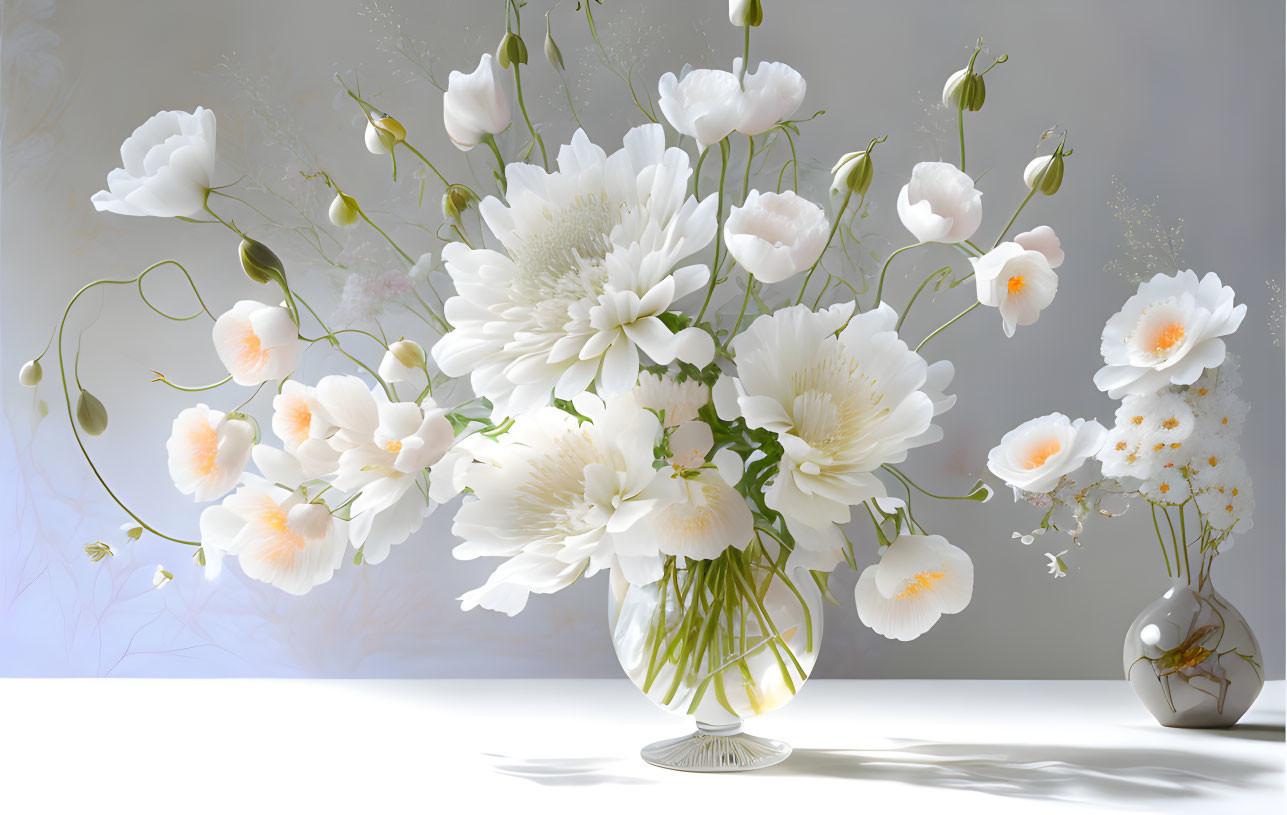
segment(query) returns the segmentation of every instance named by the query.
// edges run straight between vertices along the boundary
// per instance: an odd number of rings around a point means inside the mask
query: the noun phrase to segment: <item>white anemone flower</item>
[[[593,382],[604,397],[624,393],[636,385],[641,351],[660,365],[677,359],[704,367],[715,352],[711,334],[694,326],[673,334],[660,318],[681,298],[703,287],[710,276],[705,264],[678,266],[681,260],[704,248],[715,235],[715,196],[700,202],[688,195],[689,158],[681,149],[665,147],[661,125],[644,125],[626,134],[623,148],[609,157],[580,131],[560,150],[556,172],[518,163],[507,165],[507,206],[491,196],[480,203],[480,213],[505,251],[473,249],[455,242],[443,250],[444,262],[458,293],[447,301],[444,312],[453,329],[434,345],[431,356],[448,376],[470,375],[475,392],[493,402],[495,418],[510,416],[584,391]]]
[[[1039,251],[1028,250],[1016,242],[1003,242],[980,258],[971,258],[975,276],[977,298],[981,304],[999,308],[1005,336],[1012,337],[1017,326],[1035,324],[1041,310],[1050,305],[1057,291],[1058,279],[1046,255]]]
[[[789,190],[783,193],[763,193],[752,189],[742,206],[732,206],[724,227],[724,239],[729,252],[739,264],[758,280],[765,284],[780,282],[812,267],[820,257],[826,245],[830,224],[822,208]]]
[[[1045,493],[1055,489],[1063,477],[1073,472],[1103,447],[1108,432],[1098,421],[1072,420],[1059,412],[1027,421],[1005,434],[998,445],[988,453],[988,469],[1014,488],[1030,493]]]
[[[282,442],[285,450],[298,458],[306,477],[312,478],[333,474],[340,454],[327,441],[337,425],[322,405],[315,388],[293,380],[288,380],[272,400],[273,414],[271,426],[274,433]]]
[[[679,500],[646,516],[625,531],[612,536],[618,554],[642,557],[662,555],[680,556],[695,560],[709,560],[717,557],[728,548],[745,549],[752,539],[754,520],[745,500],[715,468],[704,468],[688,477],[676,475],[671,479],[681,488]]]
[[[679,78],[673,73],[664,73],[659,82],[659,106],[667,121],[679,132],[695,139],[699,150],[705,150],[725,138],[737,128],[742,118],[742,88],[734,73],[717,69],[686,69]]]
[[[482,142],[486,136],[501,133],[511,124],[511,111],[501,78],[501,73],[494,56],[484,52],[476,69],[469,74],[453,70],[448,77],[448,86],[443,98],[444,127],[450,139],[461,151],[469,151]]]
[[[741,113],[735,128],[739,132],[749,136],[761,135],[787,120],[799,109],[806,92],[806,82],[798,71],[781,62],[760,62],[753,71],[748,71],[742,78]],[[733,75],[741,75],[742,61],[740,57],[734,60]]]
[[[250,422],[233,418],[204,404],[199,404],[180,412],[173,422],[171,434],[166,444],[170,474],[178,490],[184,494],[191,494],[197,502],[213,501],[233,489],[240,478],[250,457],[254,438],[254,429]]]
[[[798,305],[757,318],[734,342],[737,377],[722,376],[714,388],[715,405],[722,419],[744,418],[749,427],[775,432],[784,452],[778,470],[766,493],[766,505],[784,514],[800,549],[837,555],[843,540],[835,524],[848,522],[852,506],[886,494],[875,472],[881,465],[902,462],[910,448],[933,440],[934,400],[925,391],[929,367],[893,331],[897,316],[887,304],[855,316],[853,302],[815,312]]]
[[[1218,367],[1225,359],[1225,343],[1220,338],[1237,330],[1246,312],[1245,304],[1234,305],[1234,289],[1222,285],[1216,273],[1209,273],[1200,279],[1189,269],[1170,276],[1159,273],[1139,287],[1137,291],[1107,323],[1102,334],[1101,352],[1106,365],[1095,374],[1094,383],[1114,400],[1129,394],[1152,393],[1169,384],[1186,385],[1194,383],[1206,369]]]
[[[664,414],[664,426],[670,428],[696,419],[699,410],[710,401],[710,388],[699,380],[689,379],[680,382],[669,376],[664,377],[648,372],[643,372],[639,375],[638,384],[634,390],[635,399],[644,408]]]
[[[216,353],[237,384],[245,386],[258,385],[266,381],[280,379],[293,372],[304,349],[304,343],[299,339],[297,327],[287,309],[280,306],[271,306],[251,300],[241,300],[216,320],[211,334]]]
[[[901,189],[897,203],[898,214],[904,226],[921,242],[958,243],[969,239],[980,225],[982,218],[982,193],[976,189],[972,178],[951,164],[942,162],[922,162],[915,165],[910,181]]]
[[[940,536],[902,535],[886,548],[879,562],[866,568],[861,574],[855,587],[855,600],[860,621],[878,634],[891,639],[910,641],[929,630],[943,614],[959,613],[970,603],[973,587],[973,566],[968,554]]]
[[[465,541],[452,551],[459,560],[486,556],[506,558],[482,586],[461,596],[462,608],[482,607],[515,615],[525,607],[530,593],[551,593],[619,561],[631,581],[646,583],[661,577],[657,559],[618,557],[612,538],[680,497],[668,471],[653,469],[654,449],[662,429],[655,415],[639,406],[629,394],[604,402],[592,394],[582,393],[572,399],[576,411],[590,420],[585,422],[551,405],[518,415],[509,431],[473,451],[479,462],[470,466],[466,481],[473,490],[473,498],[464,500],[454,519],[452,532]]]
[[[108,189],[94,194],[91,199],[96,210],[134,216],[189,217],[202,211],[212,182],[216,155],[216,121],[214,112],[198,106],[192,114],[182,111],[164,111],[157,113],[137,128],[120,148],[123,167],[111,171],[107,178]]]

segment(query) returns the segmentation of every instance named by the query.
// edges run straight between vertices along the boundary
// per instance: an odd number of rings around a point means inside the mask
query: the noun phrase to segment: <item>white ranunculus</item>
[[[742,119],[742,89],[736,76],[728,71],[713,69],[693,69],[682,72],[682,78],[677,78],[674,73],[665,73],[659,81],[659,106],[667,121],[680,133],[694,138],[700,151],[720,142],[736,129]]]
[[[1021,233],[1014,238],[1014,242],[1018,244],[1026,250],[1039,252],[1045,256],[1051,268],[1056,269],[1064,262],[1065,255],[1058,237],[1050,226],[1043,225],[1026,232]]]
[[[654,469],[654,448],[662,429],[655,415],[640,407],[630,394],[605,401],[584,392],[573,398],[574,407],[588,422],[550,405],[517,415],[511,428],[494,442],[474,448],[479,463],[472,464],[464,481],[474,490],[455,515],[452,532],[466,541],[454,549],[456,558],[499,557],[506,558],[482,586],[461,596],[464,610],[479,606],[513,615],[524,609],[530,593],[552,593],[579,578],[616,565],[622,566],[633,583],[659,579],[658,558],[617,557],[612,537],[681,497],[668,471]]]
[[[1054,413],[1025,422],[1007,433],[988,454],[988,469],[1014,488],[1031,493],[1044,493],[1053,490],[1064,476],[1070,474],[1101,450],[1107,436],[1106,430],[1098,421],[1072,420],[1060,413]]]
[[[215,168],[216,122],[214,112],[199,106],[192,114],[182,111],[161,111],[139,126],[121,146],[122,167],[111,171],[107,178],[108,189],[94,194],[91,199],[96,209],[134,216],[183,217],[193,216],[203,209]]]
[[[1222,285],[1216,273],[1208,273],[1200,280],[1192,270],[1169,275],[1160,273],[1138,287],[1137,291],[1107,323],[1102,334],[1101,353],[1106,364],[1094,376],[1095,385],[1115,400],[1129,394],[1150,394],[1169,384],[1188,385],[1196,381],[1205,369],[1218,367],[1224,361],[1226,350],[1222,337],[1236,331],[1246,314],[1246,304],[1234,305],[1234,289]]]
[[[198,503],[215,500],[235,487],[250,457],[254,438],[254,429],[250,422],[239,419],[230,419],[225,413],[211,409],[203,403],[180,412],[173,422],[171,434],[166,444],[170,474],[178,490],[184,494],[191,494]]]
[[[293,372],[305,347],[298,335],[298,330],[287,308],[270,305],[243,299],[216,320],[211,334],[216,353],[237,384],[245,386],[253,386],[269,380],[280,379]]]
[[[753,538],[753,518],[744,498],[714,469],[706,468],[689,477],[674,476],[672,480],[680,487],[680,500],[646,516],[627,530],[612,537],[618,554],[640,557],[671,555],[698,560],[713,560],[728,548],[745,549]]]
[[[741,266],[762,283],[780,282],[812,267],[821,255],[827,241],[830,224],[822,208],[789,190],[782,193],[762,193],[752,189],[742,206],[733,206],[724,225],[724,239],[730,253]]]
[[[741,112],[735,128],[738,132],[751,136],[761,135],[789,118],[799,109],[806,92],[806,83],[800,73],[783,62],[760,62],[753,72],[749,71],[742,77]],[[734,60],[733,75],[737,76],[741,72],[742,62],[740,57]]]
[[[766,493],[766,504],[785,515],[799,547],[838,555],[843,540],[835,525],[850,520],[850,507],[886,493],[875,471],[882,465],[904,461],[908,449],[929,440],[937,401],[927,394],[928,366],[893,331],[898,316],[887,304],[855,316],[852,302],[815,312],[798,305],[758,318],[733,341],[737,377],[722,376],[712,391],[721,419],[744,418],[749,427],[775,432],[784,452],[776,475]],[[946,383],[935,377],[938,389]]]
[[[1004,332],[1007,337],[1012,337],[1017,326],[1033,324],[1037,321],[1040,311],[1052,303],[1058,287],[1058,279],[1046,255],[1039,251],[1026,249],[1017,242],[1003,242],[980,258],[970,258],[975,273],[976,291],[979,302],[985,305],[999,308]]]
[[[972,178],[951,164],[942,162],[921,162],[914,166],[911,179],[900,192],[897,204],[898,215],[904,226],[921,242],[957,243],[968,240],[979,227],[982,217],[982,193],[976,189]]]
[[[498,134],[505,130],[511,122],[511,110],[502,83],[499,66],[491,53],[483,53],[477,68],[470,74],[452,70],[448,79],[448,88],[444,95],[443,104],[444,126],[453,143],[462,151],[469,151],[482,142],[485,136]]]
[[[968,554],[940,536],[902,535],[886,548],[879,562],[866,568],[861,574],[855,588],[855,600],[860,620],[877,633],[888,638],[904,641],[913,640],[930,629],[942,615],[960,612],[970,603],[973,587],[973,566]]]
[[[691,170],[686,152],[665,146],[661,125],[646,125],[627,132],[622,149],[608,156],[579,130],[560,151],[555,173],[522,163],[507,165],[507,205],[491,196],[480,203],[480,213],[503,250],[472,249],[458,242],[443,248],[443,260],[458,293],[445,304],[445,316],[454,328],[430,349],[435,362],[448,376],[470,376],[475,393],[492,401],[495,418],[510,416],[582,392],[594,381],[597,392],[607,397],[629,391],[636,384],[642,352],[661,365],[677,359],[704,367],[715,351],[711,334],[694,326],[673,334],[661,318],[678,299],[703,287],[710,275],[705,264],[681,265],[682,260],[703,249],[715,234],[715,196],[699,202],[687,193]]]

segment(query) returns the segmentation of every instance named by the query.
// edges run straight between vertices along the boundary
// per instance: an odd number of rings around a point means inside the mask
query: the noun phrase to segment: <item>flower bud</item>
[[[729,19],[732,24],[739,27],[749,26],[754,27],[759,26],[762,22],[763,14],[760,0],[729,0]]]
[[[868,150],[848,153],[841,157],[833,168],[833,182],[831,189],[832,194],[850,192],[859,196],[865,195],[869,188],[874,175],[874,169]]]
[[[476,195],[470,188],[457,184],[452,184],[443,195],[442,203],[443,211],[445,216],[452,219],[458,219],[463,212],[468,209],[470,202],[477,199]]]
[[[1057,152],[1049,156],[1042,156],[1032,160],[1025,169],[1023,175],[1025,184],[1031,189],[1047,196],[1055,194],[1059,189],[1062,182],[1064,165],[1062,153]]]
[[[986,86],[983,75],[974,73],[969,67],[958,70],[949,77],[944,86],[942,97],[943,105],[951,109],[962,109],[976,112],[982,108],[986,94]]]
[[[560,50],[554,40],[550,31],[547,13],[547,26],[544,44],[544,52],[547,60],[556,70],[561,72],[565,70],[564,61]]]
[[[33,359],[23,364],[19,373],[19,381],[21,385],[28,387],[34,387],[38,385],[43,377],[43,370],[38,360]]]
[[[426,363],[426,356],[423,348],[416,341],[403,339],[389,346],[389,350],[398,361],[410,368],[422,368]]]
[[[172,582],[174,576],[159,563],[153,577],[153,585],[155,589],[160,589]]]
[[[502,68],[508,68],[512,64],[528,64],[528,54],[525,44],[520,36],[512,32],[507,31],[500,44],[497,51],[497,59]]]
[[[106,410],[101,401],[87,391],[82,389],[78,398],[76,409],[77,420],[83,430],[91,436],[98,436],[104,432],[108,423],[108,418]]]
[[[404,127],[394,118],[383,114],[379,114],[368,121],[364,136],[365,145],[370,153],[377,154],[390,154],[396,144],[405,140],[406,132]]]
[[[345,227],[353,225],[357,222],[359,215],[358,205],[353,197],[341,192],[337,194],[330,206],[328,214],[331,222],[338,227]]]
[[[139,540],[144,530],[138,523],[130,522],[121,525],[120,529],[130,540]]]
[[[248,277],[258,283],[265,284],[271,281],[284,281],[284,267],[281,261],[275,253],[265,245],[253,239],[243,238],[239,248],[239,253],[242,266]]]

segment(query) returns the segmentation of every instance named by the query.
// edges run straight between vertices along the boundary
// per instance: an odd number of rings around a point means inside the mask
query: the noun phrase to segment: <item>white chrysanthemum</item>
[[[250,457],[255,428],[246,420],[229,418],[225,413],[211,409],[203,403],[181,411],[173,422],[171,434],[166,444],[170,474],[178,490],[184,494],[191,494],[198,503],[215,500],[235,487]]]
[[[1108,433],[1098,421],[1072,420],[1059,412],[1027,421],[1005,434],[998,445],[988,453],[988,469],[1014,488],[1031,493],[1044,493],[1055,489],[1063,477],[1073,472],[1102,448]]]
[[[299,339],[297,327],[287,309],[280,306],[269,306],[252,300],[243,300],[238,302],[216,320],[212,330],[212,337],[216,353],[237,384],[245,386],[254,386],[266,381],[280,379],[293,372],[304,349],[304,343]]]
[[[495,417],[515,415],[550,402],[551,395],[569,399],[597,380],[597,392],[609,396],[627,392],[636,383],[640,350],[663,365],[677,358],[700,366],[709,363],[714,350],[712,336],[694,327],[675,334],[659,319],[678,299],[702,287],[710,277],[706,265],[676,266],[680,261],[705,247],[715,235],[715,196],[700,203],[687,193],[691,171],[687,154],[676,148],[666,149],[660,125],[644,125],[627,133],[623,148],[609,157],[579,130],[560,152],[556,173],[518,162],[507,166],[507,206],[491,196],[480,203],[480,212],[505,252],[448,244],[442,254],[457,291],[444,308],[453,329],[431,349],[438,366],[450,376],[470,375],[475,392],[493,402]]]
[[[690,379],[680,382],[668,376],[664,377],[648,372],[643,372],[639,375],[638,384],[634,390],[635,398],[642,407],[664,414],[664,427],[674,427],[696,419],[700,408],[707,404],[710,398],[710,389],[701,381]]]
[[[1221,470],[1219,479],[1209,474],[1194,480],[1194,498],[1199,509],[1209,523],[1216,529],[1222,531],[1233,529],[1237,533],[1249,532],[1253,527],[1254,498],[1250,475],[1244,462],[1238,457],[1232,457]]]
[[[975,276],[977,298],[981,304],[999,308],[1005,335],[1012,338],[1017,326],[1031,325],[1037,321],[1040,311],[1052,303],[1058,287],[1058,279],[1046,255],[1039,251],[1026,249],[1018,242],[1004,242],[980,258],[971,258]]]
[[[959,613],[969,604],[973,587],[973,566],[968,554],[940,536],[903,535],[886,548],[880,561],[862,571],[855,588],[855,600],[860,620],[875,632],[888,638],[904,641],[913,640],[930,629],[943,614]]]
[[[690,477],[673,476],[672,480],[680,487],[679,500],[646,516],[627,530],[613,536],[618,553],[638,557],[671,555],[700,560],[714,559],[728,548],[745,549],[753,536],[753,518],[744,498],[715,469],[705,468]]]
[[[784,449],[778,472],[766,493],[766,504],[786,516],[788,525],[801,530],[796,543],[805,549],[834,550],[843,542],[834,524],[850,520],[850,507],[886,493],[874,471],[882,465],[904,461],[908,449],[935,439],[931,424],[936,402],[926,393],[928,366],[893,331],[897,316],[887,305],[854,316],[851,302],[815,312],[799,305],[760,317],[734,341],[737,377],[721,377],[714,389],[717,411],[726,421],[741,416],[750,427],[773,431]]]
[[[732,206],[724,227],[724,238],[730,254],[745,270],[762,283],[778,283],[812,267],[820,257],[826,245],[829,231],[829,222],[822,208],[789,190],[782,193],[762,193],[752,189],[742,206]]]
[[[634,560],[617,556],[611,538],[680,497],[668,471],[654,469],[654,447],[661,431],[657,418],[628,395],[605,402],[586,392],[573,397],[574,407],[588,422],[555,407],[543,407],[517,416],[511,428],[492,444],[475,447],[478,462],[469,466],[465,479],[475,497],[464,502],[454,518],[452,532],[465,541],[452,551],[457,558],[507,557],[482,587],[462,595],[462,608],[483,607],[513,615],[524,609],[530,593],[552,593],[570,584],[583,574],[592,574],[620,561],[632,581],[647,582],[649,577],[630,570]]]
[[[1145,394],[1155,392],[1168,384],[1187,385],[1197,381],[1204,369],[1218,367],[1225,359],[1225,344],[1220,338],[1237,330],[1246,312],[1246,305],[1234,305],[1234,289],[1222,285],[1216,273],[1208,273],[1201,280],[1189,269],[1170,276],[1160,273],[1141,285],[1137,291],[1107,323],[1102,334],[1101,353],[1106,363],[1094,376],[1095,385],[1114,399],[1130,394]]]

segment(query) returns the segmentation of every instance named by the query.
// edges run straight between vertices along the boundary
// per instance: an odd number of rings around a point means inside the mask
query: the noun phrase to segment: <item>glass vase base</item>
[[[693,772],[736,772],[763,769],[780,763],[791,754],[792,748],[785,742],[754,736],[741,732],[740,725],[725,728],[709,727],[699,723],[697,731],[687,736],[656,742],[641,749],[641,757],[649,764],[666,769]]]

